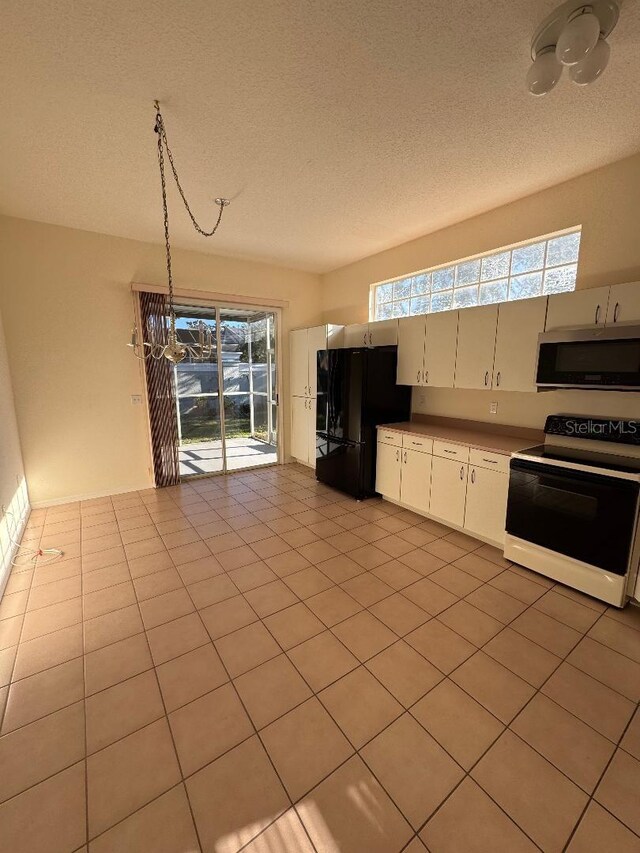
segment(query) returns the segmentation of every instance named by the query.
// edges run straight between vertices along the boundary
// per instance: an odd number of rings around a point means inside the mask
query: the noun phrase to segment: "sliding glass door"
[[[186,343],[196,342],[202,331],[210,335],[213,345],[211,355],[197,360],[189,356],[175,367],[176,399],[178,417],[180,472],[182,477],[198,476],[278,463],[277,333],[275,313],[262,310],[182,306],[176,309],[179,338]]]

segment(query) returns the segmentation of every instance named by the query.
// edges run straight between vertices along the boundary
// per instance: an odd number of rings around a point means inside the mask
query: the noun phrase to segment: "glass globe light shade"
[[[561,63],[570,66],[581,61],[596,47],[600,34],[600,23],[597,17],[591,12],[587,11],[568,21],[561,33],[556,46],[556,56]]]
[[[536,58],[530,67],[527,73],[526,80],[527,87],[530,93],[537,96],[541,96],[546,94],[554,88],[561,76],[562,72],[562,66],[558,61],[553,48],[547,48],[537,54]]]
[[[610,56],[610,47],[606,40],[600,38],[594,49],[580,62],[571,66],[569,70],[569,74],[572,81],[579,85],[587,85],[595,81],[604,71],[608,64]]]

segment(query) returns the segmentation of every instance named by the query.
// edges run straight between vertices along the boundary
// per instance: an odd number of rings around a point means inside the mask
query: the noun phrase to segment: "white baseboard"
[[[154,487],[152,483],[147,482],[136,487],[130,488],[117,488],[109,490],[85,494],[66,496],[43,501],[36,501],[31,503],[32,509],[37,509],[44,508],[82,501],[91,500],[105,497],[109,497],[116,494],[127,494],[147,490]]]

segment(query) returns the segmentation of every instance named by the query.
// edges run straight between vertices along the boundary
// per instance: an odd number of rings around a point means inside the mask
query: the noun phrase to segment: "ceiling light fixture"
[[[568,66],[570,80],[579,85],[587,85],[598,79],[606,68],[609,60],[610,48],[606,40],[616,25],[619,17],[619,6],[617,0],[594,0],[589,5],[580,0],[568,0],[547,17],[538,28],[531,42],[531,55],[533,62],[526,76],[527,87],[531,94],[538,96],[548,94],[561,78],[563,66]]]
[[[130,344],[137,358],[144,359],[150,356],[157,359],[165,357],[174,364],[181,362],[187,355],[198,360],[208,358],[212,353],[214,345],[210,326],[201,321],[198,326],[198,343],[188,343],[178,340],[175,314],[168,212],[165,171],[165,152],[180,196],[189,217],[196,231],[205,237],[212,237],[219,227],[225,207],[230,204],[229,199],[219,197],[214,200],[220,209],[214,226],[209,230],[202,228],[193,214],[180,182],[171,150],[168,144],[165,126],[158,101],[154,101],[154,107],[156,112],[154,130],[157,136],[157,151],[161,182],[167,277],[168,281],[169,313],[169,325],[167,342],[161,344],[154,340],[153,329],[146,329],[149,341],[140,336],[135,325],[132,331]]]

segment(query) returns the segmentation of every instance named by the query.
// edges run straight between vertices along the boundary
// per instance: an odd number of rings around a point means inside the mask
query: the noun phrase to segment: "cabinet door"
[[[430,454],[408,449],[403,449],[402,454],[400,502],[422,513],[429,513],[429,508],[432,458]]]
[[[308,396],[315,397],[317,393],[317,355],[318,351],[326,349],[327,345],[327,326],[323,326],[313,327],[308,329],[308,349],[307,353],[308,365],[308,374],[309,378],[308,383],[309,388],[308,392]]]
[[[399,319],[398,330],[397,384],[419,386],[423,381],[426,315]]]
[[[369,323],[369,333],[368,344],[371,346],[385,346],[396,345],[398,342],[398,320],[392,319]]]
[[[458,324],[458,339],[455,374],[455,387],[475,389],[490,389],[492,385],[494,355],[498,310],[497,304],[460,310]]]
[[[458,328],[458,311],[445,311],[427,315],[425,343],[424,374],[424,384],[428,386],[450,388],[454,387]]]
[[[465,498],[467,483],[467,473],[468,465],[457,461],[433,456],[432,461],[432,468],[430,506],[429,513],[439,519],[461,527],[463,526],[465,510]]]
[[[308,464],[315,468],[316,460],[316,397],[307,399],[307,421],[306,425],[307,431],[307,456]]]
[[[640,324],[640,282],[632,282],[611,286],[606,321],[607,325]]]
[[[506,510],[509,478],[508,474],[471,466],[467,486],[464,528],[471,534],[486,538],[499,545],[504,545]]]
[[[376,470],[376,491],[384,496],[396,501],[400,501],[401,460],[401,448],[378,442],[377,447]]]
[[[367,346],[369,345],[369,323],[364,324],[354,324],[345,326],[344,331],[344,347],[349,348]]]
[[[308,349],[308,329],[301,329],[290,332],[290,392],[292,396],[297,396],[301,397],[309,394]]]
[[[549,296],[546,326],[547,331],[566,328],[599,325],[604,325],[606,316],[610,290],[607,286],[552,295]]]
[[[295,396],[291,398],[291,455],[298,460],[307,463],[309,456],[309,397]]]
[[[537,348],[538,334],[544,331],[547,303],[547,297],[540,297],[499,304],[499,308],[495,355],[493,388],[508,391],[535,391],[535,371],[537,359]]]

